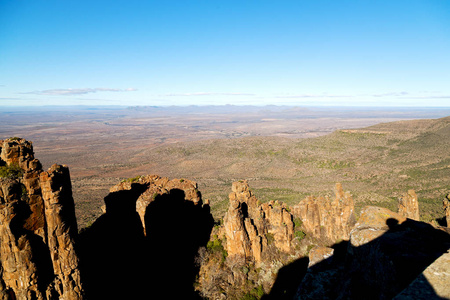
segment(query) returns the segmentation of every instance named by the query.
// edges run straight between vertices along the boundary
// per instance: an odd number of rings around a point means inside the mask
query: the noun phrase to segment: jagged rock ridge
[[[354,206],[352,195],[348,192],[344,192],[341,184],[337,183],[335,187],[335,198],[332,200],[327,197],[319,197],[317,198],[310,196],[303,200],[298,204],[293,207],[293,213],[303,221],[303,227],[307,233],[315,237],[323,240],[325,244],[332,244],[339,240],[348,240],[350,232],[355,223]]]
[[[77,227],[68,166],[53,165],[47,172],[43,171],[40,163],[34,156],[32,144],[22,139],[15,139],[0,140],[0,165],[5,170],[15,170],[17,174],[10,174],[4,178],[0,178],[0,235],[1,239],[0,254],[1,265],[0,288],[0,299],[83,299],[83,288],[81,282],[78,257],[75,251],[75,240],[77,233]]]

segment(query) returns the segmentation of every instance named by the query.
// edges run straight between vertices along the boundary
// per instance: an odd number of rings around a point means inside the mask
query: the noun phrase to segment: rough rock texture
[[[1,262],[0,299],[83,299],[83,291],[78,266],[78,258],[75,252],[74,240],[77,234],[77,228],[68,167],[55,165],[46,172],[41,171],[41,164],[34,157],[32,144],[22,139],[15,139],[0,141],[0,165],[8,167],[20,167],[21,172],[0,180],[0,258]]]
[[[1,279],[0,291],[1,299],[8,299],[8,296],[20,299],[42,299],[44,291],[38,282],[37,271],[36,258],[33,253],[30,240],[27,236],[21,234],[23,230],[20,225],[24,217],[25,212],[20,204],[21,193],[21,189],[20,185],[17,181],[8,179],[0,179],[0,223],[0,241]]]
[[[297,294],[294,298],[297,299],[306,299],[310,300],[321,299],[336,299],[337,292],[336,279],[342,271],[342,267],[333,257],[335,249],[321,246],[316,246],[309,252],[309,262],[308,269],[299,287]]]
[[[252,297],[263,291],[270,291],[279,269],[288,261],[298,256],[300,240],[295,234],[300,232],[301,228],[296,228],[289,208],[283,202],[273,201],[260,204],[250,189],[247,181],[244,180],[232,183],[232,191],[229,195],[229,207],[224,217],[222,224],[214,229],[207,249],[201,253],[201,265],[197,288],[206,299],[240,299],[245,294]]]
[[[445,214],[446,225],[450,228],[450,195],[449,193],[443,201],[443,207]]]
[[[395,225],[395,223],[400,224],[406,221],[405,217],[397,213],[395,213],[385,208],[378,207],[372,206],[366,206],[361,211],[361,215],[353,230],[351,231],[351,235],[350,242],[353,247],[358,247],[370,242],[381,236],[389,230],[389,224]]]
[[[39,170],[42,168],[40,162],[34,158],[34,154],[33,150],[32,143],[24,139],[16,138],[11,138],[13,139],[0,140],[0,165],[4,164],[8,165],[12,165],[14,164],[18,165],[21,169],[30,171],[33,170]]]
[[[308,256],[309,256],[309,262],[308,266],[309,268],[326,259],[330,257],[334,254],[334,249],[332,248],[321,246],[315,246],[315,247],[311,249]]]
[[[54,164],[47,172],[40,173],[41,188],[44,200],[47,231],[47,243],[52,261],[55,275],[54,286],[59,296],[68,299],[82,299],[82,294],[80,272],[78,268],[79,260],[75,251],[74,238],[77,234],[77,226],[69,170],[67,166],[62,166]]]
[[[420,220],[419,209],[418,199],[416,194],[414,190],[408,190],[408,192],[404,194],[400,199],[399,197],[398,208],[398,213],[403,216],[410,219],[418,221]]]
[[[409,286],[393,299],[399,300],[406,299],[434,299],[440,297],[440,299],[450,299],[450,251],[448,251],[426,268],[423,273],[418,276]]]
[[[143,193],[139,197],[136,202],[136,211],[138,212],[145,232],[145,215],[148,205],[155,200],[158,195],[168,194],[171,190],[175,189],[182,190],[184,193],[185,200],[192,201],[195,205],[199,204],[202,205],[200,191],[199,193],[197,183],[193,181],[184,179],[174,179],[170,180],[166,177],[161,177],[157,175],[149,175],[145,176],[142,176],[135,180],[121,182],[110,189],[111,193],[123,190],[131,190],[133,182],[147,187]]]
[[[340,183],[337,183],[335,189],[335,199],[332,200],[327,197],[321,197],[317,198],[310,196],[303,200],[297,205],[293,206],[293,213],[294,217],[298,217],[302,220],[304,231],[314,237],[323,240],[327,244],[332,244],[339,240],[348,240],[350,232],[355,223],[354,209],[354,205],[352,197],[349,192],[344,192]]]
[[[316,264],[309,269],[297,293],[297,299],[391,299],[401,292],[435,260],[450,248],[450,235],[444,231],[425,223],[412,220],[384,208],[374,207],[366,207],[361,211],[361,216],[351,233],[347,249],[342,256],[336,255]],[[438,269],[446,268],[445,264],[438,261]],[[431,296],[437,297],[437,291],[431,290]],[[439,275],[437,280],[443,277]],[[308,274],[315,274],[309,277]]]
[[[292,251],[291,247],[294,236],[294,226],[292,214],[288,210],[286,206],[278,201],[260,204],[249,188],[247,181],[240,181],[232,183],[232,192],[229,196],[230,202],[229,208],[224,218],[223,228],[225,233],[226,243],[226,249],[229,256],[240,255],[248,259],[260,262],[264,259],[264,254],[269,245],[273,243],[278,250],[288,253]]]

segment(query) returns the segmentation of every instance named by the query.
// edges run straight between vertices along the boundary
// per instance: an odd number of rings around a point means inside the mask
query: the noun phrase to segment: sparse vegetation
[[[227,252],[223,246],[222,241],[217,235],[214,235],[212,239],[213,240],[208,241],[207,245],[206,247],[209,252],[213,254],[220,254],[221,256],[222,262],[225,261],[225,260],[228,255],[228,253]]]
[[[0,178],[13,178],[11,179],[19,178],[23,176],[23,171],[19,166],[18,164],[12,164],[10,165],[4,166],[0,166]]]
[[[122,180],[122,182],[124,182],[135,183],[139,181],[139,179],[143,176],[139,175],[134,177],[133,177]]]

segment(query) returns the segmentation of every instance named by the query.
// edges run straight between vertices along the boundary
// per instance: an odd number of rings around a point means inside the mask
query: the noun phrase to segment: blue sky
[[[177,105],[266,104],[355,106],[450,106],[450,0],[345,1],[302,1],[232,1],[181,1],[104,1],[0,0],[0,105]]]

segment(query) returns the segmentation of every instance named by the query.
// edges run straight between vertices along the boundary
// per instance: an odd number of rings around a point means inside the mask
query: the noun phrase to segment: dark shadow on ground
[[[179,190],[171,190],[168,194],[157,196],[153,202],[147,207],[145,218],[147,236],[145,236],[142,222],[136,210],[136,202],[140,195],[146,190],[147,186],[133,183],[132,189],[110,193],[105,199],[106,213],[97,219],[92,226],[80,234],[79,242],[80,250],[80,264],[84,285],[88,299],[174,299],[178,297],[185,299],[195,299],[193,284],[197,270],[194,264],[194,258],[200,246],[206,245],[213,225],[212,218],[208,207],[185,200],[184,192]]]
[[[282,268],[270,293],[262,299],[391,299],[408,287],[424,270],[428,266],[450,248],[450,234],[425,223],[408,219],[400,225],[396,219],[389,219],[386,223],[389,228],[384,234],[366,244],[357,247],[344,243],[334,245],[334,255],[327,259],[308,268],[305,258],[301,258],[293,263]],[[441,299],[435,292],[424,276],[421,281],[421,289],[427,291],[425,299]]]
[[[262,299],[265,300],[292,299],[297,291],[298,286],[300,285],[307,271],[309,261],[308,257],[303,257],[290,264],[283,267],[279,270],[277,275],[277,279],[274,284],[269,295],[265,295]]]

